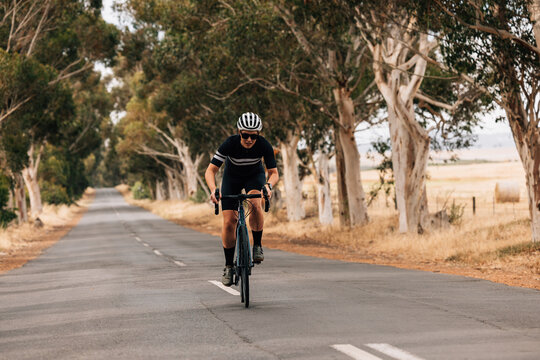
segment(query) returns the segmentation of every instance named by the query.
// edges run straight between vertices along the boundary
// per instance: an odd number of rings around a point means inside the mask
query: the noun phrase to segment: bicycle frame
[[[249,274],[251,273],[251,268],[254,266],[252,261],[251,250],[245,215],[245,209],[244,211],[243,201],[239,201],[238,212],[238,221],[236,229],[236,241],[237,239],[236,248],[236,261],[237,267],[241,268],[247,266]],[[244,249],[245,246],[247,251],[248,257],[248,264],[244,264],[242,259],[240,255],[240,249]],[[245,236],[243,238],[247,244],[241,244],[241,239],[240,232],[243,231]]]
[[[251,194],[225,195],[220,198],[236,199],[238,206],[238,220],[236,230],[236,262],[234,267],[235,275],[234,283],[237,285],[240,280],[241,284],[241,301],[245,304],[245,308],[249,307],[249,277],[251,274],[251,270],[254,266],[252,258],[249,236],[247,229],[245,209],[243,204],[245,200],[256,198],[264,198],[265,202],[265,212],[267,212],[269,208],[269,202],[268,195],[264,187],[262,194]],[[215,204],[215,214],[219,214],[219,205]],[[220,200],[219,191],[216,188],[216,198]]]

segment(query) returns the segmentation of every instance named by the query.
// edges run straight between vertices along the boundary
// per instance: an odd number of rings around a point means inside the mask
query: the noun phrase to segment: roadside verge
[[[506,223],[484,224],[482,228],[472,229],[465,227],[447,229],[438,233],[414,236],[398,234],[395,230],[395,219],[390,218],[376,219],[365,226],[350,230],[332,226],[324,227],[317,224],[314,218],[292,223],[284,221],[280,215],[268,213],[265,219],[263,246],[310,256],[353,262],[359,262],[472,277],[510,285],[540,290],[540,243],[523,242],[530,227],[526,220],[510,221]],[[128,203],[141,207],[178,224],[198,231],[220,236],[222,216],[213,216],[213,208],[207,204],[198,204],[187,201],[166,201],[134,200],[127,186],[123,185],[117,187]]]
[[[76,226],[92,202],[95,196],[95,190],[90,188],[85,191],[83,196],[77,203],[70,206],[62,205],[58,206],[50,205],[45,205],[43,212],[40,218],[43,222],[43,226],[39,227],[34,223],[29,223],[21,225],[15,225],[11,226],[6,229],[0,229],[0,274],[4,273],[10,270],[21,267],[29,261],[36,258],[46,249],[53,245],[69,232],[72,228]]]

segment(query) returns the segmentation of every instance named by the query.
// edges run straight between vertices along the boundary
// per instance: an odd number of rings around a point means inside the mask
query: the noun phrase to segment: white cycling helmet
[[[255,131],[261,131],[262,127],[262,122],[260,118],[257,114],[249,112],[245,113],[243,113],[239,118],[237,124],[238,130]]]

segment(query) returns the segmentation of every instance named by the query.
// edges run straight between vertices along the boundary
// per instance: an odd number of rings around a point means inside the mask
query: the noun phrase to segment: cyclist
[[[237,122],[238,134],[229,137],[218,149],[205,173],[205,180],[211,192],[211,201],[216,204],[220,201],[215,196],[216,183],[215,176],[221,166],[225,161],[225,168],[221,188],[221,195],[237,195],[244,189],[249,194],[260,194],[262,188],[266,187],[270,199],[272,193],[272,189],[279,180],[273,149],[269,142],[259,134],[262,129],[262,122],[259,116],[254,113],[248,112],[241,115]],[[233,281],[233,266],[236,241],[236,227],[238,214],[236,201],[229,199],[222,199],[223,226],[222,231],[222,240],[225,257],[225,266],[221,282],[226,286],[231,286]],[[249,199],[252,206],[252,211],[249,222],[253,237],[253,263],[259,263],[264,260],[263,250],[261,243],[264,221],[261,198]],[[263,157],[268,173],[268,179],[266,179],[265,172],[261,159]]]

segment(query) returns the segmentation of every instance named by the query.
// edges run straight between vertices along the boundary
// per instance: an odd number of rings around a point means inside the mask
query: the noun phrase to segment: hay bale
[[[495,200],[497,203],[514,202],[514,203],[519,202],[520,198],[520,193],[519,184],[515,182],[497,182],[495,188]]]

